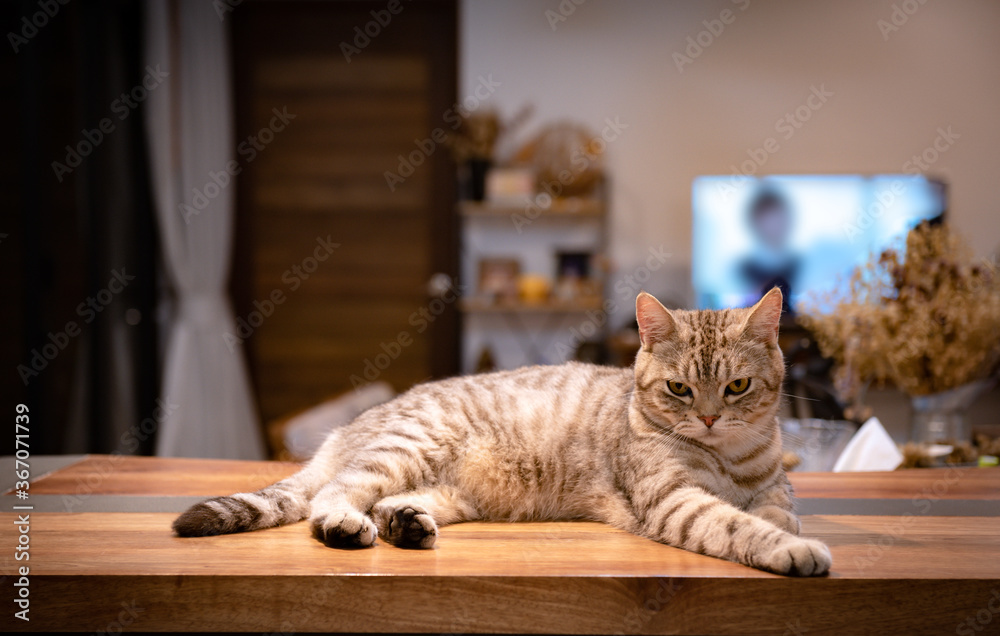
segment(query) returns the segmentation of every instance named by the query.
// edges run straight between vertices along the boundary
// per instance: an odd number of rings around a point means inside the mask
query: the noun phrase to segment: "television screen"
[[[701,176],[693,182],[693,221],[692,276],[699,309],[750,306],[775,284],[783,289],[788,310],[810,295],[833,291],[836,283],[845,279],[856,265],[865,263],[871,255],[892,246],[902,248],[907,231],[920,222],[941,217],[946,207],[944,183],[921,176],[907,175],[814,175],[749,177],[731,176]]]

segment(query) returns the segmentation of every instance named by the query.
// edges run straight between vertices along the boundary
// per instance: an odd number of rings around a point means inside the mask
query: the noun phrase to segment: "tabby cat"
[[[632,370],[573,363],[532,367],[425,383],[389,402],[373,408],[331,433],[315,457],[298,473],[260,491],[216,498],[194,505],[173,522],[179,536],[202,536],[253,530],[297,522],[308,517],[313,536],[330,547],[371,547],[378,536],[399,547],[432,548],[440,526],[469,520],[599,520],[625,530],[673,546],[782,574],[823,575],[832,563],[827,546],[800,536],[790,484],[780,464],[781,440],[776,418],[785,366],[776,341],[782,294],[774,288],[752,308],[715,311],[669,311],[645,291],[636,300],[641,347]]]

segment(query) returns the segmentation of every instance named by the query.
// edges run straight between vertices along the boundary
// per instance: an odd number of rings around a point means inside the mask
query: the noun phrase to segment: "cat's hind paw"
[[[763,556],[758,566],[764,569],[780,574],[794,576],[822,576],[828,572],[832,564],[832,558],[828,547],[819,541],[794,537],[789,537],[788,541],[784,541]]]
[[[336,513],[314,517],[310,520],[313,536],[328,547],[343,548],[351,548],[368,547],[374,544],[378,534],[374,521],[358,512],[351,511],[344,513]]]
[[[400,547],[428,549],[433,547],[436,541],[438,528],[434,520],[428,512],[419,506],[403,504],[382,515],[384,518],[381,523],[384,537],[388,542]]]

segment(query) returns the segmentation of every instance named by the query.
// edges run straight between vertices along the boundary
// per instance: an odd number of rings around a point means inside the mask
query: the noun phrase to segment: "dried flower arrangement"
[[[834,383],[840,398],[849,405],[848,417],[863,419],[867,410],[861,403],[866,384],[891,382],[911,396],[942,392],[990,375],[1000,364],[1000,279],[992,262],[977,261],[965,243],[945,225],[922,224],[910,231],[906,239],[905,258],[897,249],[886,250],[852,273],[845,294],[811,299],[800,308],[803,325],[814,333],[822,353],[835,361]]]
[[[450,147],[453,157],[457,163],[464,163],[473,160],[491,161],[495,159],[496,145],[501,136],[513,134],[532,114],[534,108],[530,105],[525,105],[512,117],[506,121],[502,120],[498,113],[493,110],[472,111],[461,116],[455,129],[448,136],[446,143]]]
[[[448,144],[456,161],[460,163],[472,160],[492,160],[494,153],[495,147],[502,130],[502,125],[499,117],[495,111],[474,112],[462,118],[455,131],[448,137]]]
[[[973,443],[965,442],[953,443],[951,452],[942,458],[931,455],[927,444],[906,443],[900,449],[904,458],[899,468],[917,468],[934,467],[942,465],[966,465],[974,463],[982,457],[990,457],[994,460],[980,465],[996,465],[996,457],[1000,456],[1000,438],[993,438],[983,434],[977,434]]]

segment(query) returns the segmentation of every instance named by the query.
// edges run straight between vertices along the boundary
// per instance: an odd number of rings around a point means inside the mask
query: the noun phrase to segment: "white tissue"
[[[890,471],[896,469],[904,459],[894,442],[876,417],[870,417],[850,440],[833,467],[833,472],[872,471]]]

